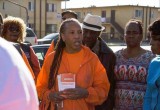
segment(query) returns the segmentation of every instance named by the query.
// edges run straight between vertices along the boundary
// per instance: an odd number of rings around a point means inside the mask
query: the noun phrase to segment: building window
[[[135,10],[135,17],[142,17],[143,13],[143,11],[141,10]]]
[[[106,11],[102,11],[101,14],[102,18],[106,18]]]
[[[30,11],[34,11],[34,2],[28,2],[28,10]]]
[[[55,33],[57,30],[57,24],[46,24],[46,34]]]
[[[57,10],[56,9],[56,5],[51,3],[47,3],[47,4],[46,8],[47,12],[56,12]]]

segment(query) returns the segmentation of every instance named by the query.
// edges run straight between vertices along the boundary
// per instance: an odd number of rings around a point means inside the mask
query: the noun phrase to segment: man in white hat
[[[96,15],[87,14],[85,18],[84,19],[82,26],[83,30],[83,44],[89,47],[99,58],[101,62],[105,68],[108,76],[108,78],[110,82],[110,90],[108,96],[108,97],[105,102],[101,105],[96,106],[95,110],[112,110],[114,105],[114,87],[115,83],[114,78],[114,69],[116,58],[113,52],[107,45],[105,41],[101,38],[100,37],[101,33],[105,28],[106,27],[102,26],[101,19],[101,17]]]

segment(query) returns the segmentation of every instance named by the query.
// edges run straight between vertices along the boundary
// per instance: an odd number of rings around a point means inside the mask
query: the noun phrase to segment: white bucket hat
[[[103,26],[102,27],[101,17],[96,15],[87,14],[83,21],[82,28],[83,28],[95,31],[102,31],[106,28]]]

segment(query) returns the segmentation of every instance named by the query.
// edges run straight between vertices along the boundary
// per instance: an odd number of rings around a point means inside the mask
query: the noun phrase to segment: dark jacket
[[[35,79],[36,79],[39,73],[41,68],[40,69],[40,64],[38,58],[35,53],[33,49],[30,45],[23,43],[20,44],[20,45],[26,56],[33,71],[35,75]]]
[[[20,45],[26,56],[32,69],[33,69],[33,65],[31,60],[30,49],[30,45],[29,45],[25,43],[20,43]]]
[[[98,51],[97,55],[99,58],[104,67],[105,67],[107,74],[110,84],[110,89],[107,100],[101,105],[96,106],[95,110],[113,110],[114,104],[114,91],[115,87],[114,72],[114,68],[116,60],[116,57],[113,51],[109,48],[104,40],[100,38],[98,38],[99,42],[99,53]]]

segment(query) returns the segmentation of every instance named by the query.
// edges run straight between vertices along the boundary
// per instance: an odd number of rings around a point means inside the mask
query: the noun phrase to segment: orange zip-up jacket
[[[63,110],[93,110],[95,109],[95,105],[98,105],[102,103],[107,97],[109,90],[110,86],[107,75],[106,74],[105,68],[103,66],[100,62],[97,56],[93,53],[91,51],[88,47],[83,46],[82,49],[84,49],[84,58],[82,63],[77,73],[76,74],[76,85],[77,85],[88,90],[89,94],[87,98],[80,99],[74,100],[68,100],[68,99],[63,101]],[[49,90],[47,87],[48,87],[48,80],[50,69],[54,56],[55,52],[53,52],[47,56],[45,61],[39,74],[38,77],[37,82],[37,86],[36,84],[38,95],[40,100],[44,100],[46,102],[46,106],[45,109],[47,110],[47,108],[49,105],[48,94],[49,96],[50,91],[55,92],[53,91],[58,91],[58,89],[57,78],[55,85],[52,90]],[[58,74],[63,73],[68,73],[69,68],[67,64],[67,57],[63,54],[61,63]],[[51,104],[51,110],[54,110],[54,101],[52,101]]]
[[[51,44],[46,53],[45,58],[52,52],[54,51],[54,40],[52,40]]]

